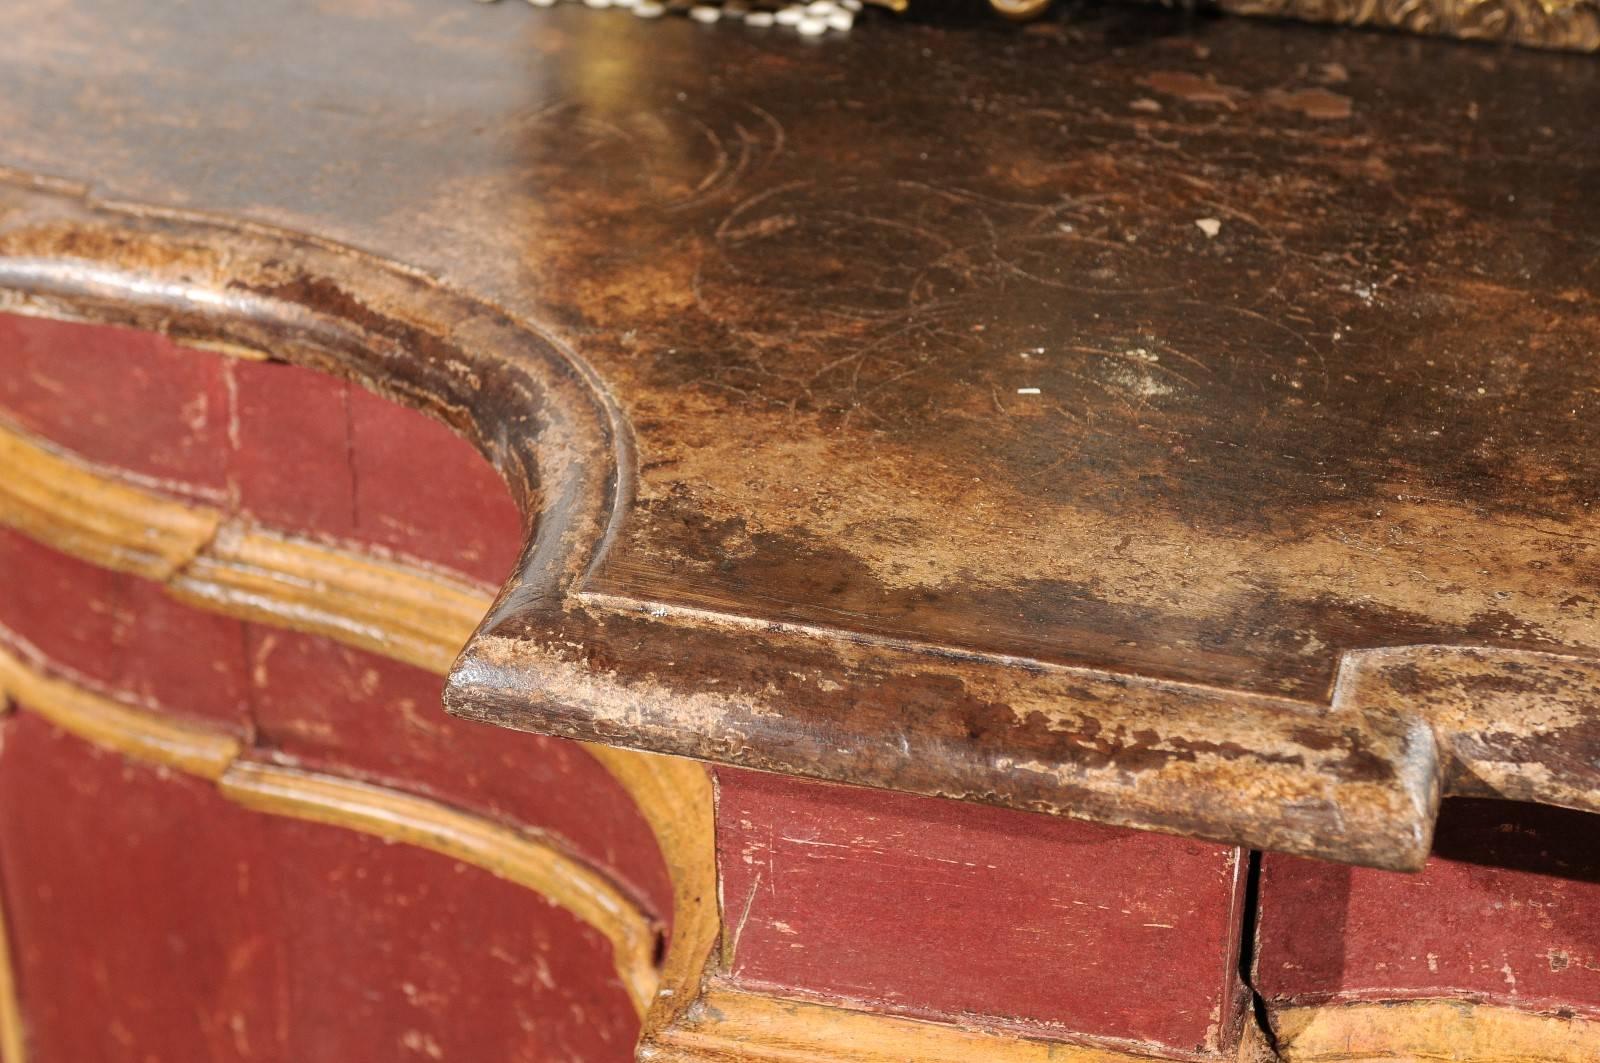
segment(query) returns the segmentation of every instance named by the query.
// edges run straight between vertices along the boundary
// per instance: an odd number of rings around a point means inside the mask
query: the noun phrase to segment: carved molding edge
[[[780,998],[713,985],[673,1028],[640,1054],[640,1059],[652,1063],[901,1063],[975,1063],[1141,1063],[1170,1058],[1118,1049],[1031,1039],[972,1028],[860,1011],[840,1006]]]
[[[895,1063],[913,1059],[923,1063],[1131,1063],[1159,1058],[1130,1050],[1034,1040],[957,1026],[859,1011],[833,1005],[773,997],[716,984],[643,1058],[655,1063]],[[1287,1008],[1272,1015],[1277,1046],[1269,1046],[1252,1025],[1231,1057],[1236,1063],[1441,1063],[1591,1063],[1600,1057],[1600,1023],[1520,1012],[1508,1008],[1444,1000]]]

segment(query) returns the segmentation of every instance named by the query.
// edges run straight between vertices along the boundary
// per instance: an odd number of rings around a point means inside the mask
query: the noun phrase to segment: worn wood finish
[[[1126,12],[1019,36],[931,26],[862,33],[815,48],[783,40],[508,6],[438,15],[232,12],[201,22],[83,0],[74,19],[25,21],[5,38],[2,164],[94,180],[99,194],[291,227],[316,239],[85,202],[22,183],[6,192],[0,275],[15,308],[140,323],[350,374],[459,428],[498,464],[539,531],[452,683],[455,712],[552,733],[1387,866],[1419,865],[1439,798],[1497,752],[1452,730],[1473,696],[1445,674],[1397,706],[1332,697],[1350,651],[1427,644],[1513,654],[1490,667],[1513,673],[1531,649],[1580,663],[1600,651],[1592,557],[1596,286],[1593,125],[1584,104],[1600,75],[1584,60],[1434,50],[1421,86],[1406,43],[1228,23],[1195,39],[1139,37],[1162,16]],[[67,90],[45,58],[88,35],[100,56],[160,57],[160,87],[122,73],[117,108]],[[1517,796],[1593,806],[1592,782],[1537,786],[1541,762],[1588,763],[1585,729],[1505,737],[1535,747]],[[373,117],[356,129],[305,120],[334,95]],[[250,115],[250,154],[272,160],[246,179],[225,113]],[[700,92],[710,47],[725,81]],[[291,51],[303,76],[284,86],[278,57]]]

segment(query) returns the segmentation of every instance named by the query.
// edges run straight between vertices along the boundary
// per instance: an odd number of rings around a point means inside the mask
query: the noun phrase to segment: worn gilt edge
[[[602,876],[553,849],[508,828],[412,794],[340,778],[262,762],[235,759],[217,781],[222,794],[246,808],[347,829],[429,850],[475,866],[537,893],[596,929],[611,942],[619,974],[642,1017],[655,995],[657,980],[653,957],[655,936],[652,921]]]
[[[0,523],[91,564],[162,582],[175,597],[239,617],[317,633],[441,675],[489,605],[488,593],[470,584],[407,565],[268,531],[204,506],[190,504],[120,480],[115,472],[92,465],[0,422],[0,464],[7,472],[0,484]]]
[[[179,504],[153,505],[150,491],[119,482],[81,466],[42,441],[31,438],[0,419],[0,467],[6,471],[0,482],[0,521],[36,539],[47,538],[58,549],[100,566],[130,573],[163,582],[187,562],[214,536],[222,514],[210,509]]]
[[[1600,1058],[1600,1022],[1519,1011],[1506,1007],[1442,1000],[1393,1003],[1335,1004],[1274,1009],[1272,1017],[1280,1058],[1286,1063],[1550,1063],[1593,1063]]]
[[[25,1041],[23,1021],[16,981],[4,900],[4,882],[0,879],[0,1063],[25,1063]],[[0,691],[0,716],[4,715],[7,709],[4,693]]]
[[[527,835],[430,799],[327,775],[244,759],[245,751],[239,740],[213,729],[160,716],[49,674],[42,665],[0,648],[0,691],[15,705],[96,746],[139,761],[172,769],[215,784],[224,797],[253,810],[321,823],[427,849],[480,868],[538,894],[598,931],[611,945],[616,971],[642,1016],[658,989],[653,961],[655,923],[601,874],[554,848]]]
[[[776,997],[714,982],[682,1018],[639,1055],[650,1063],[904,1063],[1143,1063],[1174,1058],[1169,1054],[1144,1053],[1137,1050],[1042,1040],[988,1030],[858,1010],[834,1004]],[[1237,1063],[1256,1063],[1263,1058],[1260,1044],[1246,1040],[1237,1052]]]

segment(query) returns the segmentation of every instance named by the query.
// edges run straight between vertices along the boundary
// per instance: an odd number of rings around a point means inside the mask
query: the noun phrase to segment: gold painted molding
[[[204,608],[264,624],[315,633],[438,674],[444,673],[492,602],[489,593],[466,582],[380,558],[331,547],[309,540],[279,535],[238,521],[222,522],[212,540],[167,582],[168,590],[176,598]]]
[[[95,565],[164,581],[191,559],[214,534],[222,514],[200,506],[189,506],[103,474],[0,421],[0,466],[6,473],[0,480],[0,523]]]
[[[669,1027],[698,996],[706,966],[720,938],[722,928],[715,849],[714,794],[710,772],[698,762],[606,746],[584,746],[626,790],[654,832],[667,867],[674,894],[673,924],[668,948],[663,959],[656,999],[646,1018],[641,1033],[641,1055],[660,1030]]]
[[[24,1063],[24,1042],[21,1012],[13,973],[8,931],[3,904],[0,904],[0,1063]]]
[[[263,762],[236,759],[217,781],[222,794],[239,805],[256,811],[338,827],[425,849],[483,869],[537,893],[602,933],[611,942],[617,970],[642,1017],[657,989],[654,924],[624,894],[598,873],[525,834],[428,799],[392,789]]]
[[[231,736],[201,726],[178,722],[114,700],[67,681],[47,675],[42,668],[0,646],[0,694],[58,727],[91,743],[149,763],[157,764],[214,782],[240,753],[241,744]]]
[[[442,675],[493,600],[485,589],[426,569],[301,538],[277,534],[200,504],[188,503],[129,482],[0,422],[0,465],[8,474],[0,480],[0,523],[89,563],[159,581],[179,599],[245,619],[317,633]]]
[[[639,1058],[650,1063],[1148,1063],[1157,1057],[1122,1050],[1024,1038],[1019,1036],[855,1010],[833,1005],[790,1000],[713,985],[676,1023],[643,1049]]]
[[[270,531],[135,484],[0,422],[0,464],[9,474],[0,480],[0,523],[94,565],[161,581],[169,593],[188,604],[263,624],[313,633],[443,675],[492,602],[490,591],[423,567]],[[644,1037],[671,1022],[694,997],[722,927],[717,900],[712,783],[708,771],[694,761],[589,744],[584,746],[623,787],[653,830],[674,889],[673,931],[644,1027]],[[163,734],[151,729],[164,721],[103,698],[87,712],[71,712],[72,690],[66,684],[44,699],[58,724],[104,746],[217,779],[238,754],[203,742],[188,730]],[[35,682],[25,667],[12,682]],[[0,688],[7,682],[4,659],[0,657]],[[118,713],[134,713],[107,724]]]
[[[617,972],[642,1016],[655,996],[657,980],[653,962],[656,923],[604,876],[536,838],[434,800],[382,787],[245,759],[241,743],[212,729],[157,715],[49,674],[11,652],[0,648],[0,696],[85,741],[135,759],[189,774],[216,784],[222,796],[249,809],[341,827],[440,853],[532,890],[594,928],[610,942]]]
[[[4,901],[4,882],[0,879],[0,1063],[24,1063],[24,1033],[22,1015],[16,983]],[[5,691],[4,681],[0,678],[0,720],[4,719],[15,707]]]
[[[1293,1007],[1274,1011],[1272,1019],[1283,1063],[1523,1063],[1594,1063],[1600,1059],[1600,1022],[1533,1014],[1502,1007],[1461,1002],[1434,1000],[1398,1003],[1368,1003]]]

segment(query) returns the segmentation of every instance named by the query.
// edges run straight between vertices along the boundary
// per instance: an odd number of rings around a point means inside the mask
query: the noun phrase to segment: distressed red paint
[[[87,458],[217,499],[226,487],[230,398],[220,357],[183,348],[157,333],[110,326],[91,326],[0,313],[0,416]]]
[[[39,544],[9,529],[0,530],[0,641],[35,650],[54,665],[120,695],[179,716],[220,722],[241,733],[249,730],[249,696],[243,624],[231,618],[186,607],[167,595],[158,583],[94,566]]]
[[[341,830],[249,812],[225,802],[206,783],[143,767],[56,731],[23,708],[7,722],[0,754],[0,868],[31,1047],[40,1060],[105,1061],[131,1060],[444,1059],[525,1061],[630,1059],[637,1021],[610,965],[609,944],[597,933],[525,889],[435,854]]]
[[[415,668],[346,647],[322,637],[252,625],[248,629],[252,703],[261,743],[313,768],[397,784],[537,832],[625,882],[658,918],[670,920],[672,888],[652,834],[625,790],[577,743],[506,731],[446,716],[440,705],[442,679]]]
[[[1292,1003],[1442,997],[1473,999],[1530,1010],[1580,1012],[1600,1017],[1600,856],[1596,816],[1555,808],[1482,800],[1447,801],[1440,816],[1434,854],[1421,874],[1409,875],[1321,863],[1269,853],[1263,857],[1256,976],[1259,990],[1273,1000]]]
[[[1154,1043],[1165,1050],[1209,1057],[1221,1051],[1241,1006],[1234,966],[1237,891],[1235,851],[1223,847],[911,796],[820,784],[749,772],[719,770],[719,849],[731,976],[750,987],[842,997],[904,1014],[939,1017],[984,1016],[1074,1036]]]
[[[159,483],[162,490],[234,509],[267,526],[388,549],[496,586],[510,574],[522,542],[521,516],[499,476],[465,440],[428,417],[328,374],[277,362],[244,360],[181,347],[154,333],[0,314],[0,417],[85,459]]]

